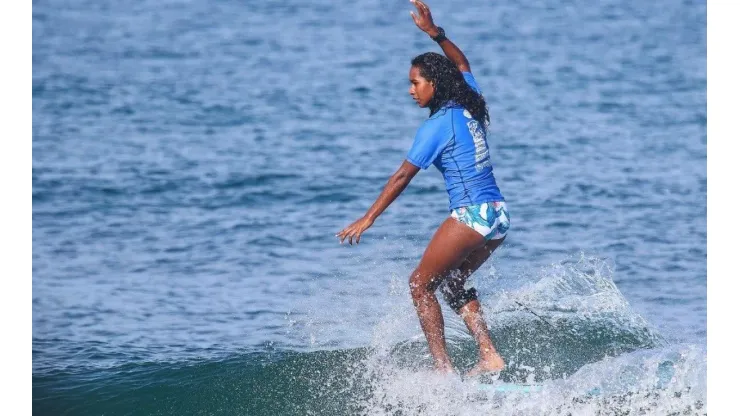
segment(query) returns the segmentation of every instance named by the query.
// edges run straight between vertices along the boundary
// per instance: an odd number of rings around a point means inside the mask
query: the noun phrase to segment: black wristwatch
[[[436,42],[439,43],[447,39],[445,35],[445,32],[443,28],[441,27],[437,27],[438,33],[438,35],[434,37],[429,36]]]

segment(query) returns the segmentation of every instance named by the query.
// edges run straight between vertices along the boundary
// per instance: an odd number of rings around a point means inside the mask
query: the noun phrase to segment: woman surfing
[[[444,30],[434,24],[429,7],[420,0],[411,0],[419,14],[410,13],[417,26],[439,44],[445,56],[430,51],[412,59],[409,74],[409,93],[419,107],[429,108],[429,116],[418,129],[410,149],[398,170],[391,176],[380,195],[364,216],[336,234],[340,242],[359,243],[361,236],[401,193],[419,171],[433,165],[442,173],[448,194],[450,216],[441,224],[429,243],[418,265],[409,278],[411,295],[436,368],[440,372],[454,372],[445,344],[443,315],[435,291],[439,288],[447,304],[460,316],[475,339],[479,349],[480,360],[466,375],[471,376],[483,373],[500,371],[506,365],[494,346],[483,318],[476,290],[464,288],[465,281],[481,266],[504,240],[509,228],[509,216],[504,198],[497,185],[492,169],[486,135],[489,117],[485,101],[472,74],[468,60],[456,45],[446,37]]]

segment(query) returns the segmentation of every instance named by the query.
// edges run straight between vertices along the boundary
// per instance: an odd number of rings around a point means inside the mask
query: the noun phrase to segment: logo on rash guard
[[[480,172],[485,168],[491,166],[488,147],[486,141],[485,132],[476,120],[471,120],[466,123],[473,139],[475,147],[475,169]],[[464,115],[469,118],[471,118],[467,110],[465,110]]]

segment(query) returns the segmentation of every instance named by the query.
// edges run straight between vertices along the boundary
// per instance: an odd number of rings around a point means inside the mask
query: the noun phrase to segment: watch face
[[[441,40],[445,39],[445,32],[443,28],[442,27],[438,27],[438,35],[433,39],[437,40]]]

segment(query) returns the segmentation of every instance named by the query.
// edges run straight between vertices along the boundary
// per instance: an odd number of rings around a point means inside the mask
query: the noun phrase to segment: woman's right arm
[[[381,193],[365,215],[335,235],[340,239],[340,243],[343,243],[346,238],[351,246],[353,243],[359,243],[361,234],[367,229],[372,226],[374,222],[403,191],[418,172],[421,169],[405,160],[400,167],[389,179]]]
[[[431,13],[428,6],[422,0],[410,0],[417,8],[419,15],[417,16],[411,11],[412,18],[419,28],[431,37],[436,37],[439,33],[438,27],[434,24]],[[468,60],[460,49],[449,39],[445,39],[439,43],[446,57],[452,61],[461,72],[471,72]]]

